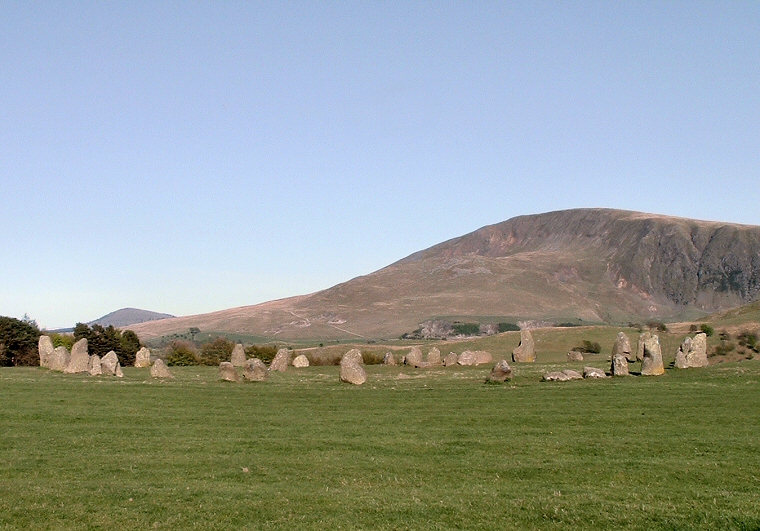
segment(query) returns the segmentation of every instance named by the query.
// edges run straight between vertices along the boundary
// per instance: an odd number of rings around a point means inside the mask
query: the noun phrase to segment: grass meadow
[[[490,367],[462,367],[432,370],[368,366],[369,383],[358,388],[338,382],[338,366],[321,366],[275,374],[265,383],[222,383],[215,367],[171,368],[177,378],[166,383],[150,379],[147,369],[126,368],[124,379],[60,374],[37,368],[0,368],[0,530],[87,529],[415,530],[592,529],[760,529],[760,362],[753,360],[682,371],[669,370],[661,377],[627,377],[597,381],[539,382],[541,374],[560,365],[547,363],[516,365],[514,381],[503,385],[483,384]],[[562,367],[582,368],[584,363],[561,363]],[[592,363],[606,369],[607,362]]]

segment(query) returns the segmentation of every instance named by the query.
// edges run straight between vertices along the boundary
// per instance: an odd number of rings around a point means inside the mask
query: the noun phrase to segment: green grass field
[[[177,378],[169,383],[151,380],[146,369],[126,368],[123,380],[66,375],[37,368],[0,368],[0,529],[204,529],[370,530],[529,529],[760,529],[760,362],[754,360],[683,371],[668,370],[664,376],[542,383],[539,375],[558,364],[517,365],[514,381],[504,385],[483,384],[490,367],[425,370],[368,366],[369,383],[359,388],[339,383],[337,367],[314,367],[275,375],[266,383],[231,384],[219,382],[216,367],[172,368]],[[584,363],[560,365],[579,369]]]

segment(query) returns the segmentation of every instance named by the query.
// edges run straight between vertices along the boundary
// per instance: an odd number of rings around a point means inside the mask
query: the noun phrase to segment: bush
[[[700,331],[704,333],[709,337],[710,337],[714,335],[714,330],[710,325],[706,324],[702,324],[700,327]]]
[[[198,365],[200,362],[196,347],[189,341],[176,340],[169,344],[167,348],[167,364],[171,366],[187,366]]]
[[[497,325],[498,329],[498,333],[502,333],[510,331],[520,331],[520,327],[513,323],[501,322]]]
[[[269,365],[274,358],[278,350],[277,346],[252,345],[245,348],[246,358],[257,358]]]
[[[224,337],[218,337],[210,342],[205,343],[201,346],[200,363],[203,365],[215,366],[225,361],[230,361],[232,352],[234,349],[234,343]]]
[[[49,337],[50,337],[54,347],[58,347],[62,346],[66,348],[70,351],[72,348],[75,340],[73,335],[69,334],[52,333],[48,333]]]
[[[744,331],[739,334],[738,338],[739,345],[757,353],[760,352],[760,345],[757,341],[757,334],[746,331]]]
[[[21,320],[10,317],[0,317],[0,366],[16,366],[25,365],[30,366],[39,365],[38,341],[41,334],[34,321],[27,319]]]
[[[584,353],[600,354],[602,350],[601,345],[597,342],[592,342],[587,340],[583,340],[582,345],[576,347],[571,350]]]
[[[470,336],[479,335],[480,331],[480,326],[476,323],[459,323],[457,322],[452,325],[452,327],[454,334],[459,335]]]
[[[658,321],[648,321],[646,326],[650,329],[654,329],[660,332],[667,332],[667,327],[665,323]]]

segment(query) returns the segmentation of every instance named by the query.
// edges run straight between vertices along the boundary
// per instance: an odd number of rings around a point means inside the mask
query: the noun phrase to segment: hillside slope
[[[760,227],[701,221],[609,209],[580,209],[517,217],[453,239],[414,254],[372,274],[361,276],[318,293],[208,314],[171,319],[131,326],[141,337],[148,338],[185,331],[192,325],[205,330],[254,334],[279,339],[389,338],[414,329],[425,320],[447,316],[483,321],[536,319],[622,322],[652,319],[689,319],[756,300],[760,295]]]
[[[107,314],[87,324],[92,325],[97,324],[105,327],[112,325],[115,327],[124,327],[135,324],[174,317],[173,315],[134,308],[123,308]]]

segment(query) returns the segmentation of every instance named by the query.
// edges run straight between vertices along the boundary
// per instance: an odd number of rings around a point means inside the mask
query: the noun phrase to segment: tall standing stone
[[[64,372],[70,374],[88,372],[88,367],[90,359],[88,351],[88,346],[87,339],[83,338],[76,342],[73,346],[70,360]]]
[[[624,356],[628,362],[636,362],[636,357],[632,352],[630,340],[625,333],[621,331],[618,334],[613,347],[612,357],[613,359],[617,356]]]
[[[636,361],[643,361],[644,348],[644,344],[646,340],[652,337],[651,333],[647,331],[640,334],[639,337],[637,346]]]
[[[432,366],[441,364],[441,356],[440,351],[437,347],[432,347],[429,351],[427,355],[427,363]]]
[[[271,363],[269,370],[272,371],[284,372],[287,371],[290,359],[290,351],[286,348],[280,348]]]
[[[49,356],[48,361],[48,366],[50,370],[57,371],[61,372],[65,370],[68,365],[70,361],[70,353],[67,348],[63,346],[59,346],[54,349],[53,353]]]
[[[159,358],[153,364],[150,370],[151,377],[156,378],[173,378],[173,376],[166,365],[163,360]]]
[[[625,355],[618,355],[612,357],[611,368],[611,372],[612,376],[625,376],[629,375],[628,363]]]
[[[343,355],[340,361],[340,366],[349,363],[355,363],[360,365],[364,363],[363,359],[363,355],[359,349],[351,349]]]
[[[50,362],[50,358],[54,350],[54,346],[50,337],[46,335],[40,335],[38,343],[38,349],[40,360],[40,367],[49,367]]]
[[[234,348],[232,352],[230,361],[234,367],[241,367],[245,366],[246,356],[244,348],[242,344],[239,343],[234,346]]]
[[[411,348],[410,352],[406,355],[405,360],[405,364],[415,367],[419,367],[423,362],[423,357],[421,349],[416,346]]]
[[[530,331],[524,328],[521,332],[521,338],[520,343],[517,348],[514,349],[512,353],[512,358],[513,362],[535,362],[536,360],[534,340]]]
[[[107,353],[101,360],[102,373],[106,375],[113,376],[117,376],[117,366],[119,366],[119,361],[116,353],[112,350]]]
[[[675,358],[675,368],[681,369],[685,369],[689,367],[686,357],[686,355],[689,351],[691,347],[691,338],[686,337],[679,348]]]
[[[392,352],[387,352],[384,357],[383,360],[383,365],[388,366],[396,366],[397,364],[396,360]]]
[[[90,357],[89,368],[89,372],[91,376],[97,376],[102,374],[101,360],[99,356],[94,354]]]
[[[231,362],[221,362],[219,366],[220,378],[225,381],[237,382],[239,381],[239,377],[235,368]]]
[[[246,361],[245,367],[244,378],[250,381],[265,381],[269,375],[269,370],[261,360],[257,358],[253,358]]]
[[[699,333],[693,338],[686,338],[682,344],[676,356],[676,360],[675,364],[676,368],[704,367],[708,365],[707,350],[707,337],[705,333]]]
[[[657,335],[653,335],[645,340],[643,358],[641,372],[642,375],[661,375],[665,373],[662,359],[660,343]]]
[[[150,367],[151,363],[151,353],[149,349],[143,346],[136,354],[134,365],[135,367],[142,368]]]

